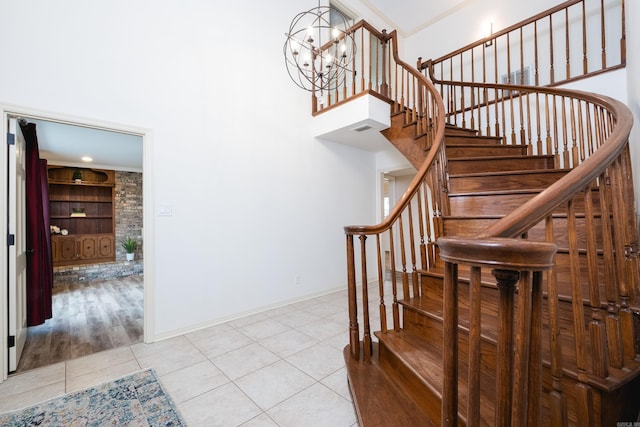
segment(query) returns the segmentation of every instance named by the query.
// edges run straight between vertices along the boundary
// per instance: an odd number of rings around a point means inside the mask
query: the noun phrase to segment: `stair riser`
[[[469,237],[477,235],[484,231],[488,227],[498,221],[498,219],[488,218],[475,218],[447,217],[443,219],[445,235],[450,236],[456,236]],[[553,217],[554,241],[557,245],[559,250],[568,250],[569,246],[568,235],[568,219],[565,217]],[[575,218],[577,246],[579,250],[587,250],[587,236],[586,221],[583,216],[582,218]],[[528,239],[536,241],[546,241],[546,236],[545,223],[542,221],[528,231],[527,235]],[[602,247],[602,225],[601,218],[597,217],[592,219],[592,225],[595,236],[597,247]]]
[[[566,172],[560,171],[547,171],[538,173],[516,173],[504,175],[483,175],[461,176],[451,176],[449,179],[449,192],[452,194],[461,193],[494,191],[513,190],[535,189],[546,188],[564,176]]]
[[[431,342],[440,349],[442,345],[443,334],[442,323],[423,316],[411,310],[404,310],[403,314],[404,318],[404,329],[417,332],[423,335],[427,341]],[[482,340],[481,345],[481,368],[484,373],[490,373],[485,380],[491,384],[495,384],[495,378],[494,374],[496,365],[496,345],[486,340]],[[467,378],[469,346],[468,333],[466,329],[460,329],[458,347],[460,357],[459,376]]]
[[[394,353],[388,350],[386,346],[381,342],[379,347],[380,355],[380,366],[389,373],[403,390],[411,396],[413,400],[428,417],[433,420],[440,420],[441,412],[441,395],[431,387],[419,379],[406,365],[403,361],[398,359]]]
[[[455,136],[472,137],[477,135],[477,131],[475,131],[467,129],[461,129],[451,128],[447,127],[445,131],[445,136],[449,137],[450,136]]]
[[[501,145],[491,146],[478,146],[469,145],[465,146],[446,146],[446,154],[448,159],[458,158],[477,157],[507,156],[524,155],[528,154],[526,146]]]
[[[463,159],[458,160],[454,159],[448,161],[447,166],[448,171],[451,175],[473,173],[511,171],[526,170],[533,170],[554,169],[554,159],[551,157],[522,157],[520,158],[509,158],[473,160]]]
[[[451,195],[449,199],[451,212],[451,216],[464,216],[499,215],[504,215],[512,211],[540,193],[536,192],[526,193],[488,194]],[[592,190],[593,208],[596,215],[600,214],[599,192]],[[574,200],[576,213],[584,213],[585,209],[585,205],[584,198],[580,197]],[[563,205],[554,212],[557,214],[566,214],[567,210],[566,205]]]
[[[465,145],[470,144],[481,144],[479,145],[488,144],[493,144],[497,145],[501,144],[502,140],[500,137],[474,136],[456,135],[452,135],[447,137],[446,141],[447,145],[452,145],[461,144]]]

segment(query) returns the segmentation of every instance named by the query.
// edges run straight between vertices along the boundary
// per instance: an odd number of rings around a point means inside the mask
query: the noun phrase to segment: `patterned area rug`
[[[163,389],[153,370],[145,370],[117,380],[84,390],[71,393],[21,410],[0,414],[0,425],[5,426],[108,426],[186,426],[173,402]]]

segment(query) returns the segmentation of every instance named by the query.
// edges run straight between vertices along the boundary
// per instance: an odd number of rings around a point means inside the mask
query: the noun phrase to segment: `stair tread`
[[[515,170],[511,171],[491,172],[478,172],[459,174],[452,174],[448,177],[453,178],[479,177],[490,176],[496,176],[519,175],[548,174],[552,173],[565,174],[569,172],[568,169],[537,169],[533,170]]]
[[[498,147],[505,148],[527,148],[527,145],[517,144],[509,144],[491,143],[475,142],[477,143],[467,142],[460,142],[446,141],[445,143],[446,147],[475,147],[498,148]],[[467,138],[474,138],[472,137],[464,137]],[[477,140],[482,142],[484,140]]]
[[[406,330],[399,331],[389,331],[385,333],[376,333],[381,345],[383,345],[408,367],[411,371],[440,396],[442,395],[443,378],[442,365],[443,361],[442,342],[427,342],[419,334]],[[484,371],[481,377],[481,391],[482,397],[481,417],[486,422],[493,421],[494,413],[494,402],[488,396],[494,394],[495,382],[495,376]],[[458,396],[459,402],[458,408],[464,421],[468,397],[467,388],[467,360],[459,360],[459,380],[458,384],[459,392]]]
[[[516,189],[506,190],[502,189],[498,190],[490,190],[475,192],[467,192],[449,193],[450,198],[451,197],[476,196],[492,196],[501,195],[524,194],[537,194],[545,190],[541,188],[528,188],[524,189]]]
[[[533,158],[553,158],[556,156],[550,155],[538,155],[528,156],[506,155],[502,155],[498,156],[492,156],[490,160],[508,160],[512,159]],[[447,161],[451,162],[455,162],[460,161],[460,162],[471,161],[480,161],[484,162],[488,160],[483,158],[479,159],[476,157],[459,157]]]
[[[360,425],[373,426],[396,426],[400,427],[409,426],[431,426],[435,425],[420,409],[404,391],[398,387],[392,379],[384,371],[378,362],[378,344],[373,342],[373,354],[371,364],[366,364],[353,359],[350,354],[348,345],[343,351],[349,383]]]
[[[478,130],[471,128],[467,128],[460,126],[448,123],[445,124],[445,128],[446,130],[459,131],[477,134]]]
[[[498,137],[475,135],[458,135],[447,135],[445,143],[448,145],[468,144],[471,145],[502,145],[502,139]]]

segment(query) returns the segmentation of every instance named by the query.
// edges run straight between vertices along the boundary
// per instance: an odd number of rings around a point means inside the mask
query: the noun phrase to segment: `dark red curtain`
[[[27,304],[27,326],[32,326],[44,323],[48,319],[52,317],[52,302],[53,270],[51,246],[47,165],[46,160],[40,159],[35,123],[28,123],[20,126],[26,141],[26,196],[27,280],[27,288],[26,292]]]

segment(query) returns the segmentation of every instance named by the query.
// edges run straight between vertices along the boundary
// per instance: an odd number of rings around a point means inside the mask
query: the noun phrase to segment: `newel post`
[[[445,329],[447,325],[447,311],[455,322],[453,326],[457,331],[457,264],[464,264],[475,268],[491,268],[499,289],[497,350],[496,361],[496,389],[495,426],[535,426],[540,425],[542,383],[541,379],[542,359],[541,347],[542,321],[542,271],[553,269],[553,261],[557,248],[555,244],[512,238],[486,238],[482,239],[443,237],[438,240],[441,258],[446,262],[444,295]],[[445,392],[457,393],[457,384],[446,384],[453,378],[457,377],[457,371],[446,362],[458,362],[457,347],[450,339],[456,340],[456,331],[444,329],[444,380],[442,425],[448,425],[450,418],[456,419],[458,398]],[[470,408],[477,408],[479,404],[479,393],[470,393],[469,397],[478,401],[468,403]],[[480,298],[471,298],[477,307],[470,307],[471,312],[480,309]],[[477,378],[476,373],[470,371],[469,378]],[[515,305],[516,287],[518,301]]]
[[[443,384],[441,417],[443,426],[458,426],[458,267],[457,263],[445,262],[443,301],[444,309],[443,322],[443,354],[446,355],[443,359]]]
[[[496,355],[498,370],[496,377],[496,407],[495,412],[496,416],[495,423],[496,426],[511,426],[511,405],[513,369],[513,351],[514,309],[514,300],[515,288],[520,275],[517,271],[499,270],[493,270],[492,273],[496,279],[499,292],[498,313],[498,329],[497,334],[498,338]]]

